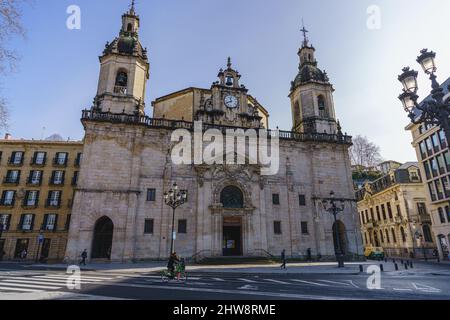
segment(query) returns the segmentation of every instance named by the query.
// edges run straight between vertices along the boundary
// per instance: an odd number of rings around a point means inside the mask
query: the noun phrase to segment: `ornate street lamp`
[[[187,195],[185,191],[178,191],[178,186],[175,182],[172,187],[169,191],[164,193],[164,198],[166,205],[170,206],[172,209],[172,228],[171,241],[170,254],[174,253],[173,252],[175,236],[175,232],[174,228],[175,224],[175,209],[187,202]]]
[[[417,102],[419,97],[417,94],[418,88],[417,80],[418,72],[411,70],[408,66],[402,70],[404,72],[397,78],[403,84],[403,92],[399,97],[403,104],[403,106],[409,117],[414,124],[436,125],[441,127],[445,134],[448,143],[450,143],[450,124],[449,120],[450,112],[450,96],[445,96],[443,89],[437,81],[435,73],[437,69],[435,62],[436,53],[423,48],[417,60],[426,74],[430,75],[431,85],[432,89],[430,98],[420,104]]]
[[[343,249],[341,246],[341,242],[337,220],[337,216],[339,213],[344,211],[345,205],[344,200],[340,199],[335,199],[335,195],[332,190],[330,193],[330,199],[324,200],[322,202],[324,209],[333,215],[334,219],[335,246],[335,251],[336,259],[338,263],[338,267],[340,268],[344,267],[344,256]],[[339,205],[335,202],[339,200]]]

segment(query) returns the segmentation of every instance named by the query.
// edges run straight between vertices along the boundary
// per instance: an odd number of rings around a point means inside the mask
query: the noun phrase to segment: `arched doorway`
[[[343,254],[347,254],[347,248],[346,229],[344,223],[341,222],[343,221],[337,220],[333,225],[333,238],[335,251],[337,254],[340,250]]]
[[[223,218],[222,233],[222,239],[223,243],[222,248],[222,252],[223,256],[240,256],[243,254],[242,227],[242,217],[234,216],[237,210],[235,209],[240,209],[244,207],[244,198],[243,193],[240,188],[231,185],[224,187],[220,194],[220,202],[225,210],[225,214]],[[226,213],[228,212],[232,213],[229,215]]]
[[[111,253],[113,236],[113,232],[114,226],[112,220],[105,216],[99,219],[98,219],[95,225],[93,243],[92,248],[92,252],[91,259],[111,259]]]

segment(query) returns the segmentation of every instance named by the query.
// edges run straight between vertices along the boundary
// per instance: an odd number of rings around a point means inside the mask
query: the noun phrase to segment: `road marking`
[[[237,289],[242,290],[258,290],[258,288],[259,287],[250,285],[247,285],[243,286]]]
[[[10,282],[15,281],[22,281],[43,282],[49,282],[47,283],[53,282],[51,283],[65,284],[67,280],[65,279],[47,279],[46,277],[38,276],[35,276],[31,277],[3,277],[1,281],[6,281]],[[92,284],[97,282],[95,282],[85,280],[81,280],[80,283],[85,284]]]
[[[237,280],[243,281],[249,283],[256,283],[258,282],[253,280],[242,278],[238,278]]]
[[[69,279],[70,275],[66,275],[68,276],[34,276],[37,277],[43,277],[49,279],[54,279],[65,280]],[[101,282],[107,280],[113,280],[113,278],[106,278],[103,280],[90,279],[86,277],[81,276],[81,279],[84,280],[92,282]]]
[[[413,291],[413,289],[403,288],[393,288],[394,291]]]
[[[315,285],[320,286],[329,286],[329,285],[321,283],[312,282],[312,281],[301,280],[295,279],[290,279],[293,281],[302,283]]]
[[[290,284],[290,283],[277,280],[271,279],[264,279],[262,280],[269,281],[274,283],[283,284]]]
[[[350,286],[350,284],[341,282],[334,281],[328,280],[316,280],[319,281],[328,283],[341,285]]]
[[[358,286],[351,280],[345,280],[348,281],[353,287],[358,288],[360,287]]]
[[[30,289],[21,288],[7,287],[0,286],[0,290],[10,291],[27,292],[43,292],[42,290]],[[0,295],[1,297],[1,292]]]
[[[224,282],[226,280],[219,278],[211,278],[216,281]]]
[[[51,290],[63,288],[60,286],[49,286],[30,284],[29,282],[17,281],[15,282],[11,280],[5,280],[2,282],[0,282],[0,285],[3,286],[14,286],[27,288],[46,289],[51,289]],[[27,283],[29,284],[24,284]]]
[[[437,288],[432,287],[427,285],[423,285],[418,283],[412,283],[412,284],[416,290],[418,290],[424,292],[437,293],[441,292],[441,290]]]

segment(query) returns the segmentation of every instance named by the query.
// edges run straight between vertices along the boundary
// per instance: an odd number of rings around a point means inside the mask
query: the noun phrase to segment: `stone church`
[[[343,134],[336,118],[333,99],[333,87],[325,73],[319,69],[315,57],[315,49],[309,42],[306,36],[298,53],[300,61],[298,74],[290,87],[291,110],[293,125],[292,131],[276,131],[279,136],[279,169],[276,175],[263,176],[258,165],[198,164],[174,165],[170,156],[172,131],[179,128],[193,131],[194,121],[202,121],[204,127],[224,128],[269,129],[269,113],[249,92],[241,82],[241,75],[234,69],[230,58],[210,88],[189,88],[158,98],[153,103],[153,116],[146,115],[145,95],[150,72],[148,52],[139,41],[140,20],[133,5],[122,17],[122,26],[118,37],[106,45],[100,59],[100,72],[97,95],[91,108],[82,112],[82,121],[85,131],[83,158],[74,200],[66,256],[76,260],[85,248],[90,258],[120,262],[168,258],[172,235],[172,209],[165,204],[163,195],[174,183],[187,192],[187,202],[176,210],[174,250],[185,258],[196,258],[227,256],[260,256],[279,255],[284,248],[288,257],[305,257],[309,248],[314,258],[334,259],[338,231],[340,236],[340,246],[350,258],[363,253],[353,189],[348,149],[351,145],[351,137]],[[330,190],[346,203],[335,228],[332,215],[324,210],[322,202],[330,197]]]

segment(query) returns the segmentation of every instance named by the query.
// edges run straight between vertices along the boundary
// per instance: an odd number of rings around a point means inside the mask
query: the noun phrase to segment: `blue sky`
[[[445,34],[449,27],[450,2],[445,0],[413,1],[399,0],[367,1],[363,0],[315,1],[293,0],[151,0],[137,0],[137,10],[141,18],[140,40],[148,48],[151,67],[151,76],[147,91],[147,114],[152,115],[151,102],[157,97],[191,86],[210,88],[219,68],[225,66],[227,56],[232,57],[234,67],[242,74],[242,82],[250,91],[270,112],[270,126],[288,130],[292,127],[288,95],[290,84],[298,70],[297,50],[301,43],[301,19],[304,19],[321,68],[326,70],[335,88],[335,108],[344,130],[352,135],[364,135],[380,146],[384,158],[405,161],[416,159],[409,133],[403,130],[409,122],[397,98],[402,88],[396,78],[405,64],[420,69],[415,60],[421,48],[428,47],[438,53],[438,80],[445,81],[450,72],[450,54]],[[9,100],[11,112],[10,132],[17,138],[43,138],[57,132],[66,138],[83,139],[83,129],[80,122],[81,110],[89,107],[96,93],[99,67],[98,58],[106,42],[114,39],[120,29],[122,13],[127,10],[130,0],[40,0],[24,8],[24,22],[27,33],[26,39],[14,39],[11,44],[23,55],[18,72],[1,79],[2,92]],[[67,7],[74,4],[81,8],[81,30],[66,29]],[[378,5],[381,11],[381,30],[368,30],[366,23],[368,18],[367,9],[370,5]],[[429,90],[429,83],[424,74],[420,72],[421,96],[425,96]]]

